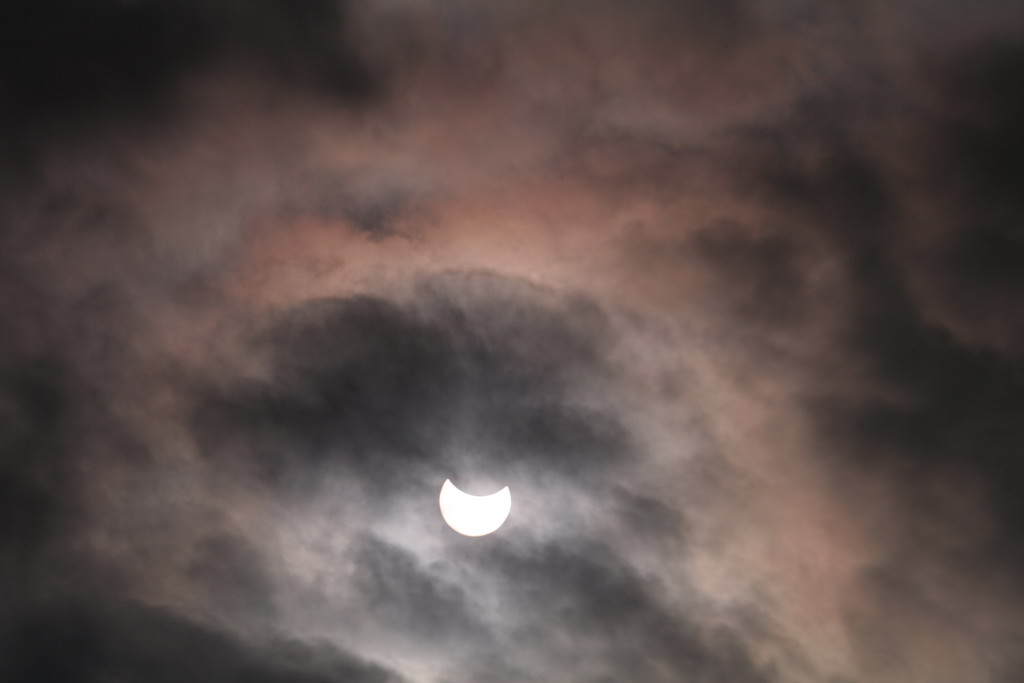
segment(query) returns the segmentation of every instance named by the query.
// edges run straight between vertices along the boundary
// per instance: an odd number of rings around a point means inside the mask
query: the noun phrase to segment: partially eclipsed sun
[[[462,535],[474,537],[490,534],[502,526],[510,513],[511,505],[511,496],[508,486],[493,494],[485,496],[476,496],[465,493],[457,488],[450,480],[446,479],[440,491],[439,501],[442,517],[451,528]]]

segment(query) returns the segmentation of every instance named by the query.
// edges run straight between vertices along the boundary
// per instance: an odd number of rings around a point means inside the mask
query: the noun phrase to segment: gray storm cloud
[[[115,2],[16,4],[0,29],[0,450],[0,581],[12,588],[0,602],[0,673],[12,681],[607,682],[1009,683],[1024,677],[1021,520],[1024,292],[1022,14],[1012,3],[862,3],[849,9],[802,2],[282,2]],[[454,534],[438,516],[437,491],[446,477],[472,493],[512,488],[513,513],[497,534],[472,540]]]

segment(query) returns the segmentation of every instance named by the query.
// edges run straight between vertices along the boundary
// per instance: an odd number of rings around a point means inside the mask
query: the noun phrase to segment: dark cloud
[[[897,668],[916,670],[907,660],[907,641],[893,641],[891,632],[917,633],[929,649],[943,647],[936,643],[974,637],[949,596],[917,572],[937,572],[973,595],[993,580],[1015,596],[1020,587],[1006,573],[1019,574],[1022,476],[1018,457],[1024,435],[1015,416],[1024,404],[1024,377],[1017,339],[1018,315],[1010,300],[1022,262],[1017,248],[1020,204],[1005,183],[1013,183],[1012,159],[1019,159],[1020,119],[1013,89],[1003,85],[1017,60],[1016,49],[987,45],[942,58],[943,68],[928,71],[928,78],[914,85],[939,95],[920,116],[899,161],[919,186],[910,191],[874,149],[853,142],[854,131],[876,133],[900,123],[863,120],[863,114],[837,103],[819,103],[769,135],[772,151],[759,179],[767,188],[767,199],[806,244],[816,244],[822,235],[850,282],[833,302],[848,311],[838,351],[862,373],[857,379],[879,390],[851,393],[849,381],[822,382],[806,399],[806,409],[832,458],[843,458],[839,478],[854,470],[881,475],[898,491],[897,513],[908,525],[895,533],[891,553],[864,573],[865,604],[851,605],[851,624],[869,678]],[[798,247],[782,247],[787,260],[766,252],[746,266],[745,283],[767,282],[754,295],[762,314],[785,326],[788,303],[801,296],[799,285],[781,300],[772,298],[773,288],[792,282]],[[980,645],[1000,670],[1011,660],[1003,644]],[[986,516],[986,531],[972,536],[963,527],[976,513]],[[926,225],[914,224],[919,191],[930,205]],[[726,249],[730,262],[743,262],[744,249]],[[959,485],[982,494],[952,493]]]
[[[194,421],[201,450],[211,458],[234,451],[239,441],[272,480],[312,463],[326,472],[338,466],[358,472],[376,487],[392,488],[412,471],[457,472],[459,451],[470,449],[486,460],[475,465],[499,478],[523,465],[563,476],[598,470],[631,455],[630,437],[615,416],[581,404],[573,386],[583,374],[596,383],[613,372],[599,356],[610,332],[600,310],[590,302],[559,297],[482,274],[466,274],[431,282],[422,300],[405,307],[369,297],[315,301],[288,312],[257,336],[256,345],[269,354],[271,377],[266,381],[248,381],[209,393],[197,404]]]
[[[38,555],[52,543],[66,543],[75,532],[81,508],[81,474],[79,457],[102,444],[111,451],[110,461],[145,460],[145,447],[102,406],[94,404],[96,393],[67,363],[54,357],[24,358],[14,356],[5,363],[2,390],[4,437],[1,443],[4,463],[0,485],[5,489],[2,534],[4,565],[19,582],[33,575]]]
[[[614,681],[630,676],[652,681],[672,681],[684,677],[703,682],[725,681],[746,682],[777,680],[774,674],[752,662],[746,648],[726,627],[709,627],[669,607],[657,583],[637,574],[628,564],[620,560],[611,548],[578,543],[567,547],[543,545],[523,554],[492,551],[483,561],[506,582],[512,606],[526,616],[516,637],[531,648],[549,649],[555,668],[573,669],[569,662],[581,657],[588,661],[586,667],[602,680]],[[567,635],[540,645],[551,631]]]
[[[5,8],[0,27],[0,149],[5,162],[0,167],[6,193],[31,191],[43,182],[45,158],[69,146],[137,132],[143,141],[165,140],[188,128],[190,110],[188,90],[226,71],[243,84],[259,84],[265,93],[257,99],[269,106],[285,97],[281,91],[304,94],[342,106],[366,101],[380,89],[380,82],[359,57],[349,41],[346,4],[327,0],[316,0],[295,5],[277,0],[196,2],[103,0],[86,2],[56,0],[39,3],[15,2]]]
[[[142,107],[149,114],[157,114],[156,106],[169,104],[182,79],[199,71],[234,61],[290,86],[307,87],[345,96],[363,96],[370,92],[373,81],[345,39],[345,4],[315,0],[298,6],[272,0],[243,4],[229,2],[156,2],[136,3],[102,0],[98,2],[13,3],[5,12],[3,75],[7,122],[58,124],[87,114],[133,113]]]
[[[810,224],[830,235],[853,283],[848,291],[851,319],[843,348],[866,362],[863,368],[874,381],[901,397],[888,401],[872,397],[812,397],[812,409],[840,453],[873,466],[909,467],[910,487],[923,470],[963,469],[990,481],[995,504],[1006,516],[1006,536],[998,542],[1004,547],[1017,546],[1011,535],[1019,520],[1016,491],[1024,484],[1015,457],[1024,435],[1013,416],[1024,403],[1021,355],[978,347],[926,308],[930,299],[959,308],[962,296],[977,296],[978,316],[999,315],[1007,326],[1015,325],[1016,312],[1005,304],[1015,285],[1009,273],[1020,269],[1014,234],[1022,214],[1015,198],[999,186],[1011,177],[1006,160],[1017,156],[1015,139],[1021,132],[1009,89],[997,86],[1016,59],[1014,51],[999,47],[980,53],[973,47],[957,58],[951,71],[931,74],[935,81],[925,84],[943,94],[924,149],[914,149],[921,179],[934,185],[930,198],[946,210],[945,225],[914,226],[906,221],[912,199],[902,194],[883,166],[840,136],[820,142],[824,164],[786,175],[786,181],[772,188],[772,196],[797,212],[811,209]],[[917,230],[932,232],[940,247],[923,252],[906,252],[902,245],[915,239]],[[939,289],[923,292],[916,288],[915,275],[921,269],[936,277],[925,285]],[[773,283],[786,282],[788,270],[774,267]]]
[[[4,624],[0,647],[0,669],[6,679],[26,681],[77,680],[207,680],[393,681],[399,677],[326,645],[306,644],[281,638],[265,642],[247,642],[215,626],[194,621],[158,607],[127,601],[117,592],[137,583],[137,573],[93,552],[83,541],[89,533],[88,483],[98,471],[124,465],[143,467],[150,463],[145,450],[108,411],[93,405],[95,396],[70,369],[53,362],[36,361],[8,371],[4,379],[3,504],[3,524],[0,528],[0,570],[10,590],[0,604]],[[186,576],[206,592],[205,599],[235,617],[249,618],[271,605],[273,588],[262,568],[266,561],[240,538],[224,537],[204,539],[197,546]],[[133,514],[146,515],[141,506]]]
[[[206,604],[219,607],[229,614],[239,615],[250,619],[262,613],[271,620],[275,614],[274,604],[275,582],[260,551],[242,537],[221,534],[202,539],[193,549],[193,555],[185,574],[203,593]]]
[[[933,243],[928,247],[922,276],[931,292],[931,308],[960,340],[978,346],[1008,350],[1019,359],[1022,322],[1011,302],[1021,295],[1020,267],[1024,205],[1013,187],[1020,186],[1020,159],[1024,154],[1020,113],[1024,108],[1013,80],[1023,57],[1019,45],[997,42],[971,46],[954,55],[930,61],[925,68],[934,81],[938,104],[934,122],[923,132],[924,160],[929,166],[924,178],[939,216]]]
[[[72,601],[47,601],[32,605],[25,613],[17,614],[17,623],[5,648],[3,669],[12,680],[37,682],[72,679],[90,682],[110,680],[149,681],[256,681],[270,683],[277,681],[379,683],[401,680],[391,673],[325,646],[294,641],[248,642],[156,608],[115,602],[84,604]]]

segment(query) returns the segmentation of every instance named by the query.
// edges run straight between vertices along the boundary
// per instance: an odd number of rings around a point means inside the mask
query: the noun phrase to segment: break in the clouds
[[[1024,524],[1024,248],[1022,187],[1024,16],[1015,3],[638,2],[182,2],[15,2],[0,24],[0,513],[0,677],[13,681],[606,682],[1009,683],[1023,678]],[[496,534],[466,539],[443,525],[436,498],[445,478],[476,495],[511,487],[513,514]]]

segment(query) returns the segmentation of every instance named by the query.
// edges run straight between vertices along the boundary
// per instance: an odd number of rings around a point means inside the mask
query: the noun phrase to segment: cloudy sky
[[[1024,9],[1016,0],[826,2],[729,0],[59,0],[8,3],[0,20],[0,605],[0,678],[10,681],[108,683],[1013,683],[1024,679]],[[446,477],[471,494],[512,489],[513,513],[498,533],[474,539],[455,534],[438,515],[437,493]]]

